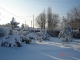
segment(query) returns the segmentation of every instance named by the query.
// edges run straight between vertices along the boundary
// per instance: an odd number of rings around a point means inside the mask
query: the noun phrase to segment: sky
[[[26,25],[27,23],[30,27],[31,25],[31,21],[33,21],[33,13],[34,15],[34,20],[38,14],[39,15],[45,8],[45,11],[47,11],[47,8],[50,7],[52,8],[53,13],[55,13],[59,14],[62,19],[62,16],[66,16],[66,15],[70,10],[71,9],[75,7],[76,7],[80,6],[80,0],[0,0],[0,24],[5,24],[10,22],[13,16],[15,18],[17,22],[20,22],[20,26],[23,22],[24,24],[26,20]]]

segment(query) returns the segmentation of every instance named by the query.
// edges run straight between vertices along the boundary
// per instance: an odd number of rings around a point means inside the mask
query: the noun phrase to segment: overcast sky
[[[2,24],[9,23],[12,17],[15,17],[16,21],[20,22],[21,23],[25,23],[26,20],[26,22],[30,27],[31,25],[31,20],[33,20],[33,15],[34,13],[34,17],[35,17],[45,9],[46,11],[48,7],[51,7],[53,12],[54,13],[58,13],[62,18],[62,16],[66,16],[67,12],[71,10],[69,9],[75,8],[73,7],[78,7],[80,4],[80,0],[0,0],[0,24]],[[18,16],[20,17],[17,17]]]

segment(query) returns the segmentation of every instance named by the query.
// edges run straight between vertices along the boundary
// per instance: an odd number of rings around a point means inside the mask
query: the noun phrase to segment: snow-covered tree
[[[14,34],[9,36],[9,38],[5,39],[6,38],[2,38],[4,39],[1,44],[1,46],[6,47],[20,47],[21,45],[21,39],[19,35],[15,33]]]
[[[72,30],[70,26],[66,26],[63,28],[62,29],[60,32],[58,37],[62,39],[62,42],[67,42],[71,41],[72,39],[71,40],[72,36]],[[65,43],[63,43],[63,44],[64,44]]]
[[[17,26],[19,23],[15,21],[14,17],[12,18],[12,21],[10,23],[11,24],[11,28],[10,29],[6,27],[4,27],[4,29],[2,28],[0,29],[0,36],[4,38],[0,38],[1,40],[0,46],[3,46],[3,47],[20,47],[21,46],[21,41],[23,40],[20,38],[20,35],[18,34],[18,31],[13,28],[19,27]],[[7,32],[7,34],[5,34]],[[8,31],[8,32],[7,31]]]
[[[21,26],[22,30],[24,28],[24,24],[22,24]]]
[[[12,17],[12,21],[10,22],[11,24],[11,28],[13,29],[17,27],[19,26],[16,26],[20,23],[16,22],[14,17]]]

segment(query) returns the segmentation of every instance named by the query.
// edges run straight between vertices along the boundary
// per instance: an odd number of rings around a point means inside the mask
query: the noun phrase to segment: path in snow
[[[80,60],[80,53],[79,51],[80,49],[79,50],[80,46],[79,42],[78,44],[74,42],[73,41],[70,45],[69,43],[69,46],[66,47],[62,45],[59,39],[57,38],[51,38],[51,41],[43,41],[42,43],[38,42],[33,42],[30,44],[22,44],[22,47],[13,48],[1,47],[0,48],[0,60]]]

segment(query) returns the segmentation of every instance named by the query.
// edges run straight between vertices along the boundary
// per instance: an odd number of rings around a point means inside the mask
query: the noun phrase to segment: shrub
[[[0,27],[0,37],[4,37],[6,34],[6,32],[4,28]]]

